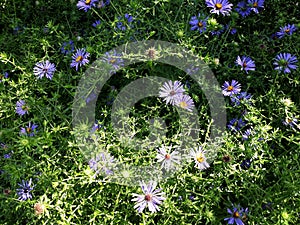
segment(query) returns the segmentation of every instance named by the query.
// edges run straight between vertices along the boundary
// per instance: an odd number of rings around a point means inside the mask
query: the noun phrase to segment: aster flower
[[[7,159],[11,158],[11,156],[12,152],[9,153],[5,154],[4,153],[4,158]]]
[[[9,75],[8,72],[4,72],[4,74],[0,74],[0,84],[3,80],[3,78],[8,78]]]
[[[241,86],[236,80],[232,80],[230,84],[228,81],[224,81],[226,82],[222,85],[222,94],[225,96],[231,96],[235,94],[239,94],[241,90]]]
[[[17,100],[16,107],[16,113],[20,115],[21,116],[27,114],[28,114],[29,107],[27,106],[25,101],[23,100],[19,100],[18,102]]]
[[[200,146],[196,148],[192,148],[190,152],[190,154],[193,159],[195,163],[195,167],[201,170],[203,170],[207,168],[209,168],[209,163],[208,165],[207,160],[205,156],[205,151],[203,151],[201,146]]]
[[[232,27],[228,24],[226,24],[225,27],[226,30],[229,30],[229,33],[233,35],[236,34],[237,30],[236,28]]]
[[[275,70],[279,70],[280,72],[287,73],[291,73],[291,70],[295,70],[298,66],[296,64],[298,61],[296,56],[292,55],[289,53],[279,53],[275,58],[275,62],[272,64],[276,66],[275,69]]]
[[[103,126],[103,125],[98,123],[98,121],[96,121],[96,124],[95,122],[92,128],[92,131],[93,133],[99,131]]]
[[[102,61],[105,62],[106,62],[112,66],[113,68],[110,72],[113,74],[123,66],[124,66],[124,61],[121,54],[116,52],[116,50],[112,51],[111,49],[111,51],[104,53],[106,54],[102,57]]]
[[[103,171],[105,175],[112,175],[113,173],[113,169],[115,161],[114,157],[109,154],[111,153],[106,153],[102,152],[102,153],[97,154],[95,158],[90,159],[88,163],[91,169],[95,171],[95,177],[102,171]]]
[[[75,67],[77,72],[79,65],[80,67],[82,66],[90,62],[89,61],[87,58],[90,56],[90,53],[86,52],[87,51],[83,48],[84,49],[77,49],[76,54],[75,52],[72,56],[72,61],[70,65],[71,67]]]
[[[245,127],[245,122],[243,122],[243,121],[240,117],[240,119],[235,118],[231,120],[227,126],[229,129],[235,132],[239,131],[244,125]]]
[[[297,122],[299,121],[295,118],[294,117],[290,118],[287,117],[283,122],[284,125],[289,126],[292,128],[297,127]]]
[[[19,196],[18,200],[25,201],[32,198],[32,196],[30,192],[33,190],[34,186],[34,184],[31,188],[32,182],[32,181],[31,177],[29,181],[24,181],[23,179],[21,184],[17,184],[21,187],[18,189],[16,189],[17,193],[18,197]]]
[[[62,44],[61,51],[62,54],[66,55],[73,52],[74,50],[74,43],[71,39],[69,42],[65,42]]]
[[[117,29],[122,30],[120,31],[125,31],[127,28],[126,24],[125,25],[122,21],[123,19],[122,17],[118,17],[118,22],[116,24]],[[126,13],[124,16],[126,22],[129,26],[129,27],[133,27],[129,24],[133,22],[133,17],[130,15]]]
[[[254,13],[259,13],[259,12],[258,10],[265,7],[262,5],[264,4],[264,0],[248,0],[248,4],[252,11],[256,12]]]
[[[243,160],[241,164],[240,163],[241,168],[245,170],[250,168],[251,164],[251,159],[246,159],[244,160]]]
[[[34,68],[34,75],[35,75],[40,79],[44,77],[44,76],[49,79],[51,80],[55,71],[56,71],[56,68],[54,63],[50,63],[47,59],[46,62],[40,62],[36,63],[35,67]]]
[[[241,70],[244,70],[247,74],[249,70],[250,70],[254,71],[255,69],[255,64],[254,62],[250,57],[246,56],[241,56],[243,57],[238,56],[235,62],[237,66],[238,65],[240,65],[241,66]]]
[[[244,101],[247,102],[251,99],[252,95],[247,93],[248,92],[242,92],[237,95],[232,95],[231,97],[231,101],[234,105],[235,106],[241,105],[239,104]]]
[[[166,103],[166,104],[170,103],[171,105],[175,105],[177,101],[177,97],[183,94],[185,90],[184,91],[183,84],[179,81],[174,81],[174,84],[171,80],[167,82],[164,82],[163,87],[161,87],[159,93],[159,97],[164,98],[164,100]]]
[[[224,25],[221,24],[217,27],[219,28],[210,32],[212,34],[210,35],[216,36],[214,35],[218,36],[222,34],[225,30]]]
[[[105,0],[107,1],[100,0],[102,1],[99,1],[96,7],[99,8],[99,9],[104,7],[110,4],[110,0]]]
[[[101,21],[99,20],[97,20],[91,25],[95,28],[101,24]]]
[[[248,4],[244,1],[242,1],[237,4],[237,8],[234,10],[237,12],[243,17],[248,17],[246,16],[250,15],[251,11],[251,9]]]
[[[152,181],[153,182],[150,181],[147,186],[144,182],[139,183],[143,192],[143,194],[131,194],[135,197],[130,201],[132,201],[136,202],[134,208],[138,210],[139,213],[143,213],[142,212],[145,208],[147,206],[149,210],[153,213],[159,211],[159,209],[158,205],[162,204],[162,201],[166,199],[163,195],[166,193],[160,191],[163,189],[155,189],[157,185],[157,183]]]
[[[200,32],[201,33],[206,31],[207,27],[207,18],[202,18],[203,16],[201,18],[201,14],[198,14],[198,17],[196,16],[191,17],[191,19],[189,23],[192,27],[191,26],[191,30],[196,30]]]
[[[29,122],[28,126],[26,128],[22,127],[20,131],[22,135],[23,134],[24,134],[31,137],[34,136],[37,131],[36,132],[36,128],[39,126],[35,124],[31,124],[31,122]]]
[[[192,99],[189,95],[181,94],[183,95],[178,95],[175,100],[175,105],[181,108],[186,109],[186,110],[191,112],[194,107],[194,103]]]
[[[94,100],[98,97],[97,95],[94,91],[94,89],[88,96],[86,99],[86,102],[87,104]]]
[[[227,1],[229,0],[206,0],[206,3],[207,7],[212,8],[210,11],[211,13],[215,13],[219,15],[221,13],[223,16],[228,15],[230,14],[231,10],[232,4]]]
[[[177,166],[178,166],[180,159],[179,153],[180,152],[176,151],[171,152],[171,148],[173,147],[167,147],[163,146],[157,150],[158,152],[156,159],[159,161],[157,162],[162,162],[161,168],[165,168],[167,171]]]
[[[99,1],[97,0],[79,0],[77,4],[77,6],[79,9],[80,10],[84,10],[86,12],[91,9],[91,8],[96,6],[96,3]]]
[[[238,225],[244,225],[244,224],[241,218],[242,218],[244,211],[243,209],[240,209],[240,207],[237,207],[233,206],[233,210],[232,210],[228,208],[227,211],[231,216],[232,217],[226,218],[223,220],[228,221],[228,224],[232,224],[236,223]]]
[[[242,135],[242,138],[244,141],[249,139],[249,136],[253,135],[252,134],[252,130],[251,129],[247,129]]]
[[[281,39],[282,38],[286,35],[292,35],[297,29],[295,25],[293,23],[292,25],[288,24],[288,25],[281,27],[280,26],[280,31],[278,32],[276,32],[276,36]]]
[[[195,74],[199,71],[199,67],[194,67],[196,66],[192,65],[190,66],[186,69],[186,73],[189,75],[191,75]]]

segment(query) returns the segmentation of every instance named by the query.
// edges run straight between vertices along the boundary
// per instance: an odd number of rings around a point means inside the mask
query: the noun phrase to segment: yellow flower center
[[[293,121],[290,119],[288,119],[287,122],[290,123]]]
[[[165,156],[165,159],[168,160],[171,158],[171,155],[167,153]]]
[[[112,64],[114,64],[116,61],[116,59],[111,59],[109,62]]]
[[[234,219],[235,218],[239,218],[240,216],[239,212],[237,211],[236,210],[233,214]]]
[[[245,61],[243,64],[243,68],[247,67],[247,65]]]
[[[258,7],[258,3],[256,1],[254,4],[253,2],[253,7],[256,7],[254,8]]]
[[[29,133],[33,130],[29,127],[26,129],[27,133]]]
[[[83,60],[83,57],[82,56],[78,56],[75,61],[78,62]]]
[[[146,194],[144,199],[147,201],[150,201],[152,199],[152,195],[150,194]]]
[[[285,31],[286,33],[290,32],[290,29],[286,29]]]
[[[179,102],[181,103],[179,104],[181,108],[186,108],[188,105],[186,102],[182,101],[183,102]]]
[[[230,91],[234,90],[233,89],[233,86],[229,85],[231,86],[228,86],[227,90]]]
[[[198,27],[201,27],[199,28],[203,27],[203,23],[202,22],[198,22]]]
[[[85,4],[89,5],[91,2],[91,0],[86,0],[85,3]]]
[[[216,9],[220,10],[222,8],[222,4],[220,3],[216,3],[215,5]]]
[[[204,155],[200,153],[197,157],[196,155],[196,160],[200,163],[204,162],[205,160],[203,156]]]

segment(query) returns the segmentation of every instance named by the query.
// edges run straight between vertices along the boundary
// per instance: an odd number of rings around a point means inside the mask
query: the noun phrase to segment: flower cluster
[[[176,81],[172,82],[171,80],[169,81],[164,83],[159,92],[159,97],[163,98],[167,105],[168,104],[175,105],[188,111],[192,111],[192,110],[194,107],[194,103],[192,99],[189,95],[184,94],[185,92],[183,85],[180,81]]]

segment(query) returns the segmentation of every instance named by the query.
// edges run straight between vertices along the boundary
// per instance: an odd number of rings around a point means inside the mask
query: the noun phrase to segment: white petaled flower
[[[175,105],[176,101],[176,98],[184,93],[185,89],[184,91],[183,84],[179,81],[174,81],[174,84],[171,80],[169,81],[164,83],[163,86],[162,88],[161,86],[159,93],[159,97],[160,97],[164,98],[164,102],[165,100],[167,104],[170,103],[171,105]]]
[[[166,149],[167,147],[163,146],[157,150],[158,152],[156,159],[159,161],[157,162],[162,162],[161,167],[161,168],[165,168],[167,171],[175,167],[179,164],[180,158],[179,153],[180,152],[176,151],[171,152],[171,148],[173,147],[169,147]]]
[[[178,96],[176,99],[176,104],[175,102],[176,106],[177,106],[191,112],[194,107],[194,103],[192,99],[189,95],[181,94],[183,95]]]
[[[195,163],[195,167],[201,170],[203,170],[209,168],[209,163],[208,165],[207,160],[205,156],[205,151],[203,151],[201,146],[200,146],[196,148],[192,148],[190,154],[193,159]]]
[[[147,185],[142,181],[140,185],[142,190],[144,194],[131,194],[135,197],[130,201],[134,201],[137,202],[134,207],[134,208],[138,210],[139,213],[141,213],[145,208],[147,206],[149,210],[153,213],[159,211],[158,205],[162,204],[162,201],[166,199],[166,198],[162,196],[166,193],[160,191],[163,189],[155,189],[157,185],[157,183],[153,181],[150,181],[148,185]]]

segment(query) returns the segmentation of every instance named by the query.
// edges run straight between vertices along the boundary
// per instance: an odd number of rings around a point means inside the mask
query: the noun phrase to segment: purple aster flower
[[[133,22],[133,17],[130,15],[126,13],[124,16],[125,20],[126,23],[125,24],[122,17],[118,17],[118,21],[119,20],[116,24],[117,29],[122,30],[120,31],[125,31],[127,29],[127,25],[126,25],[127,23],[129,27],[133,27],[129,24]]]
[[[237,29],[233,27],[230,26],[230,24],[226,24],[225,27],[225,29],[229,31],[229,33],[233,35],[237,33]]]
[[[235,106],[241,105],[239,104],[244,101],[247,102],[251,99],[252,95],[247,93],[248,92],[241,92],[240,94],[236,95],[232,95],[231,97],[231,101],[234,105]]]
[[[167,171],[176,167],[177,166],[178,166],[180,159],[179,152],[177,151],[173,151],[171,152],[172,147],[171,146],[167,147],[166,146],[162,146],[157,150],[158,152],[156,158],[159,161],[157,162],[162,162],[161,167],[161,168],[165,168]]]
[[[253,70],[255,70],[255,63],[250,57],[246,56],[242,56],[242,59],[239,55],[235,61],[236,65],[240,65],[241,66],[241,70],[244,70],[247,74],[249,70],[255,71]]]
[[[249,139],[249,136],[253,135],[252,134],[252,130],[251,129],[247,129],[242,135],[242,138],[244,141]]]
[[[91,102],[92,101],[93,101],[98,97],[94,91],[94,89],[88,96],[86,99],[86,102],[87,104]]]
[[[240,117],[240,119],[235,118],[231,120],[227,126],[229,129],[235,132],[239,131],[244,125],[245,127],[245,122],[243,122],[243,121]]]
[[[4,72],[4,74],[0,74],[0,84],[2,82],[3,78],[8,78],[9,75],[8,72]]]
[[[16,189],[17,193],[18,197],[19,196],[18,200],[25,201],[32,198],[32,196],[30,192],[33,190],[34,186],[34,184],[31,188],[32,182],[32,181],[31,177],[29,181],[24,181],[23,179],[21,184],[17,184],[21,187],[18,189]]]
[[[227,1],[229,0],[206,0],[206,3],[207,7],[212,8],[210,11],[211,13],[215,13],[219,15],[221,13],[223,16],[228,15],[230,14],[231,10],[232,4]]]
[[[4,148],[2,149],[7,150],[8,148],[7,144],[6,144],[2,142],[0,144],[1,148]]]
[[[77,4],[77,6],[79,9],[80,10],[84,10],[86,12],[91,9],[91,8],[96,6],[96,3],[99,1],[97,0],[79,0]]]
[[[294,128],[296,126],[297,128],[297,124],[298,120],[297,119],[292,117],[293,118],[286,118],[283,122],[284,125],[289,126],[292,128]]]
[[[275,62],[272,64],[276,66],[275,69],[275,70],[279,70],[281,72],[287,73],[291,73],[291,70],[295,70],[298,66],[296,64],[298,61],[296,56],[292,55],[289,53],[279,53],[275,58]]]
[[[92,131],[93,133],[99,131],[103,126],[103,125],[98,123],[98,121],[96,121],[93,126],[92,129]]]
[[[177,97],[183,94],[185,90],[184,91],[183,84],[179,81],[174,81],[174,84],[171,80],[167,82],[164,82],[163,87],[161,87],[159,93],[159,97],[164,98],[164,100],[166,103],[166,104],[170,103],[171,105],[175,105],[177,101]]]
[[[194,103],[192,99],[189,95],[181,94],[182,95],[178,95],[175,100],[175,105],[181,108],[186,109],[186,110],[191,112],[194,107]]]
[[[246,170],[250,168],[251,164],[251,159],[245,159],[245,161],[244,159],[240,165],[242,169]]]
[[[4,158],[7,159],[11,158],[12,152],[6,154],[4,154]]]
[[[55,64],[51,63],[47,60],[45,61],[47,62],[40,62],[36,63],[36,64],[34,68],[34,75],[38,76],[39,79],[43,78],[45,76],[49,79],[51,80],[53,76],[53,75],[56,70]]]
[[[212,34],[210,35],[216,36],[214,35],[218,36],[224,32],[225,30],[224,26],[221,24],[217,27],[219,28],[210,32]]]
[[[116,50],[112,51],[111,49],[111,51],[104,53],[106,54],[102,57],[102,61],[105,62],[106,62],[112,66],[113,68],[110,72],[113,74],[122,67],[124,66],[124,61],[121,54],[116,52]]]
[[[190,156],[191,156],[195,163],[195,167],[199,169],[199,170],[203,170],[208,168],[210,167],[208,163],[205,155],[205,151],[203,150],[201,146],[199,146],[195,148],[192,148],[190,152]]]
[[[88,163],[91,169],[95,171],[95,178],[101,171],[104,172],[102,175],[112,175],[113,173],[113,169],[115,162],[115,161],[114,157],[109,154],[111,153],[106,153],[102,152],[102,153],[97,154],[95,158],[90,159]]]
[[[224,96],[231,96],[235,94],[239,94],[241,90],[241,86],[236,80],[232,80],[231,83],[231,85],[228,81],[224,81],[226,82],[222,85],[222,92]]]
[[[73,52],[74,50],[74,43],[71,39],[69,42],[65,42],[62,44],[61,51],[62,54],[66,55]]]
[[[286,35],[292,35],[297,29],[295,25],[293,24],[291,25],[289,24],[283,27],[280,27],[280,31],[278,32],[276,32],[276,36],[281,39],[282,38]]]
[[[28,114],[29,107],[27,106],[25,101],[23,100],[19,100],[18,102],[17,100],[16,107],[16,113],[20,115],[21,116],[27,114]]]
[[[152,181],[151,183],[151,180],[147,186],[143,181],[140,185],[143,192],[143,194],[131,194],[135,197],[130,201],[132,201],[136,202],[134,208],[138,210],[139,213],[143,213],[142,212],[145,208],[147,206],[149,210],[153,213],[159,211],[159,209],[158,205],[162,204],[162,201],[166,199],[163,195],[166,193],[160,191],[163,189],[155,189],[157,185],[157,183]]]
[[[256,13],[260,13],[259,12],[258,10],[265,7],[262,5],[264,4],[264,0],[248,0],[249,7],[252,8],[250,9]]]
[[[31,137],[35,135],[35,132],[37,132],[36,129],[38,126],[39,125],[33,124],[31,126],[31,122],[29,122],[28,126],[26,128],[22,127],[20,131],[22,135],[23,134],[24,134]]]
[[[97,20],[91,25],[95,28],[102,23],[101,22],[100,20],[99,20]]]
[[[198,17],[196,16],[192,16],[190,21],[189,23],[192,27],[191,26],[191,30],[196,30],[200,32],[201,33],[206,31],[207,27],[207,18],[205,18],[199,14],[198,13]]]
[[[78,66],[80,66],[80,67],[90,62],[89,61],[87,58],[90,56],[90,53],[86,52],[87,51],[83,48],[84,49],[77,49],[76,54],[75,52],[72,56],[72,61],[70,65],[71,67],[75,67],[77,72],[78,69]]]
[[[235,9],[237,13],[238,12],[242,17],[248,17],[246,16],[250,15],[251,11],[251,7],[249,7],[249,5],[244,1],[242,1],[237,4],[237,8]]]
[[[244,225],[243,221],[241,219],[243,215],[244,211],[245,210],[241,209],[238,207],[233,206],[233,210],[232,210],[228,208],[227,211],[231,216],[232,217],[226,218],[223,220],[228,221],[228,224],[232,224],[236,223],[238,225]]]
[[[186,69],[186,73],[190,75],[196,74],[199,70],[199,67],[195,67],[194,65],[190,65],[192,66],[188,66],[190,67]]]
[[[110,4],[110,0],[105,0],[107,1],[100,0],[102,1],[99,1],[96,7],[99,8],[99,9],[104,7]]]

